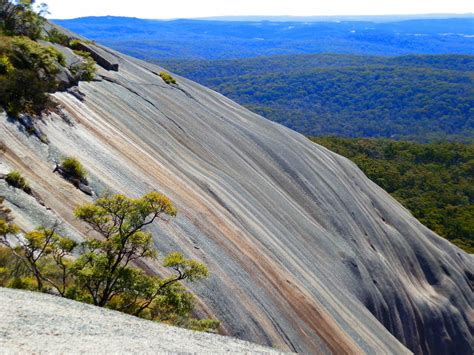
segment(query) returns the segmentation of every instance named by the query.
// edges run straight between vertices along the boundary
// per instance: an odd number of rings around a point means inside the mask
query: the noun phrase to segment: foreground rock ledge
[[[244,352],[278,354],[278,351],[229,337],[187,330],[141,319],[117,312],[49,295],[32,292],[0,288],[0,353],[96,353],[100,352],[115,353],[153,353],[162,352],[185,353],[203,353]]]

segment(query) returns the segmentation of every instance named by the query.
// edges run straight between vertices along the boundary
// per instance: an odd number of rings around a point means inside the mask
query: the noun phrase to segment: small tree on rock
[[[167,220],[176,215],[176,209],[167,197],[156,192],[152,192],[135,199],[120,195],[110,195],[99,198],[95,202],[78,207],[75,211],[75,216],[91,225],[91,235],[80,244],[56,234],[55,228],[47,229],[41,228],[23,235],[2,214],[8,216],[8,209],[3,212],[0,208],[0,240],[25,267],[36,283],[36,288],[41,291],[55,290],[57,294],[103,307],[108,307],[144,318],[161,321],[198,330],[214,330],[220,323],[214,320],[193,318],[194,296],[186,290],[180,281],[196,281],[208,277],[208,271],[205,265],[194,260],[187,259],[180,253],[171,253],[164,258],[163,266],[171,270],[173,275],[164,278],[154,275],[149,275],[137,267],[137,263],[144,260],[158,258],[151,234],[143,229],[158,220]]]
[[[157,220],[166,220],[176,215],[176,209],[167,197],[156,192],[151,192],[137,199],[128,198],[122,195],[104,196],[93,203],[79,207],[75,212],[76,216],[90,225],[94,231],[101,235],[101,240],[91,236],[83,245],[81,255],[74,264],[72,273],[78,287],[86,290],[91,303],[102,307],[106,306],[138,316],[162,321],[199,330],[208,330],[215,329],[219,323],[212,320],[198,320],[191,317],[194,304],[194,296],[185,289],[180,282],[185,280],[192,282],[208,277],[208,271],[205,265],[194,260],[187,259],[180,253],[171,253],[164,258],[163,266],[172,270],[174,275],[166,278],[148,275],[132,265],[145,258],[153,259],[158,256],[153,244],[152,235],[143,229]]]

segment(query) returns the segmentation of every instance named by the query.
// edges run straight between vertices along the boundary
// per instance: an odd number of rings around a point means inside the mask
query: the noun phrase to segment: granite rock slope
[[[31,353],[52,354],[121,354],[125,353],[146,354],[169,353],[191,354],[202,353],[241,353],[264,354],[281,354],[278,351],[233,338],[182,329],[144,320],[120,313],[65,299],[43,294],[0,288],[0,314],[2,321],[0,325],[0,353],[5,354]]]
[[[161,252],[179,250],[206,263],[213,275],[211,279],[193,288],[200,298],[200,313],[221,319],[223,333],[264,345],[306,353],[384,353],[469,354],[473,351],[474,311],[473,281],[474,259],[420,224],[409,212],[369,179],[350,161],[314,144],[301,135],[252,113],[223,96],[181,77],[176,77],[178,85],[168,85],[159,76],[160,68],[101,47],[96,49],[109,63],[118,64],[118,71],[99,70],[97,81],[79,84],[78,88],[53,95],[62,107],[60,113],[43,117],[38,126],[49,138],[49,145],[26,135],[18,124],[0,114],[0,138],[7,148],[1,158],[4,170],[15,168],[25,174],[41,201],[14,191],[0,181],[0,195],[5,195],[20,224],[26,228],[60,219],[64,233],[80,239],[87,228],[72,217],[72,208],[91,199],[52,171],[54,161],[65,155],[76,155],[90,172],[90,184],[96,194],[112,191],[135,196],[157,189],[169,196],[178,207],[178,217],[171,222],[151,227]],[[154,271],[162,272],[156,265],[147,265]]]

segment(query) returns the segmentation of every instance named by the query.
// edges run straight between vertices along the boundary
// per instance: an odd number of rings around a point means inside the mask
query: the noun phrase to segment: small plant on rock
[[[177,83],[175,79],[168,73],[164,72],[160,72],[159,75],[167,84],[175,84]]]
[[[10,186],[20,189],[29,194],[31,193],[31,189],[28,183],[24,177],[22,176],[20,172],[13,170],[15,171],[12,171],[6,175],[5,180]]]
[[[68,46],[70,41],[70,38],[66,35],[60,31],[55,28],[54,28],[50,30],[48,34],[47,39],[49,42],[56,43],[60,44],[64,46]]]
[[[95,61],[92,57],[90,53],[83,51],[78,50],[74,50],[74,53],[81,57],[81,61],[72,65],[69,69],[76,79],[80,81],[91,81],[94,79],[96,71]]]
[[[87,172],[86,170],[78,159],[73,157],[67,157],[63,159],[63,160],[60,166],[61,172],[64,176],[66,178],[73,181],[77,181],[87,185]]]

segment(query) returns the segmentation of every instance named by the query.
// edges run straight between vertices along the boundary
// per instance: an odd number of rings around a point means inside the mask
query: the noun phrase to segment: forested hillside
[[[379,139],[352,139],[321,137],[312,140],[332,150],[353,160],[364,172],[368,177],[390,193],[407,208],[425,225],[439,234],[470,253],[474,253],[474,144],[442,143],[420,144]]]
[[[407,138],[420,141],[444,139],[471,140],[474,136],[474,56],[462,55],[419,55],[394,57],[353,56],[345,55],[303,55],[299,56],[281,56],[232,60],[208,61],[159,61],[163,65],[173,71],[218,91],[271,120],[281,123],[304,134],[314,136],[332,135],[351,137],[374,137]]]

